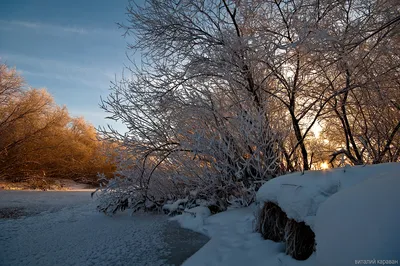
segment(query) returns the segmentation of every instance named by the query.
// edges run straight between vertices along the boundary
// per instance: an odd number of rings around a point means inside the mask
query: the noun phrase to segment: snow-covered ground
[[[212,216],[206,207],[198,207],[185,211],[183,215],[168,218],[177,221],[184,227],[208,236],[209,240],[188,230],[180,229],[176,224],[169,222],[167,216],[120,213],[113,217],[108,217],[96,212],[95,205],[91,200],[88,192],[40,192],[0,191],[0,207],[25,207],[29,215],[23,219],[9,220],[0,220],[0,265],[166,265],[170,264],[190,266],[234,265],[303,266],[340,266],[360,264],[371,265],[400,264],[400,215],[399,211],[400,193],[400,163],[368,166],[349,167],[324,171],[311,171],[304,174],[297,173],[277,178],[266,183],[259,191],[257,197],[260,201],[267,200],[276,202],[285,210],[290,218],[306,221],[313,229],[316,234],[316,252],[306,261],[297,261],[286,255],[284,243],[278,243],[262,239],[261,235],[253,231],[255,214],[260,207],[255,204],[247,208],[229,210]],[[190,257],[198,248],[201,249]]]
[[[169,222],[165,215],[137,214],[130,216],[128,212],[116,214],[113,218],[97,212],[89,192],[61,192],[17,191],[0,191],[0,211],[5,209],[9,212],[12,208],[20,210],[15,216],[21,216],[16,219],[0,219],[0,265],[94,265],[179,265],[208,241],[206,237],[192,231],[180,228],[178,224]]]
[[[307,171],[304,173],[298,172],[282,176],[271,180],[261,187],[257,193],[257,201],[262,202],[270,201],[279,205],[289,218],[294,219],[301,223],[303,221],[313,229],[315,219],[319,206],[331,196],[340,191],[348,189],[371,178],[379,178],[387,176],[400,177],[400,163],[389,163],[364,166],[345,167],[318,171]]]
[[[306,221],[316,232],[316,252],[308,259],[304,261],[297,261],[286,255],[283,243],[276,243],[269,240],[263,240],[260,234],[253,232],[254,214],[259,207],[255,205],[247,208],[232,210],[211,216],[206,215],[202,218],[201,209],[196,217],[189,213],[174,217],[182,226],[207,235],[212,239],[207,244],[185,262],[184,266],[217,265],[257,265],[280,266],[342,266],[360,264],[373,265],[400,264],[400,214],[399,210],[400,194],[400,163],[367,166],[348,167],[322,171],[309,171],[304,174],[296,173],[280,177],[266,183],[258,192],[257,199],[261,201],[272,201],[280,205],[287,213],[289,217],[301,221]]]
[[[47,182],[50,181],[50,190],[47,186],[46,190],[49,191],[64,191],[66,190],[71,191],[69,190],[76,191],[92,191],[95,189],[92,185],[79,183],[72,180],[66,179],[41,179]],[[7,190],[12,190],[37,191],[41,191],[44,189],[31,189],[32,185],[27,182],[21,182],[15,183],[5,180],[0,180],[0,190],[6,189]]]
[[[341,191],[329,198],[321,206],[318,211],[315,223],[315,229],[317,245],[317,260],[320,265],[329,266],[346,265],[350,262],[354,264],[375,264],[379,265],[392,264],[400,264],[400,176],[400,172],[392,172],[393,174],[388,173],[371,178],[351,188]]]
[[[179,221],[182,226],[207,235],[212,239],[196,253],[183,263],[184,266],[218,266],[222,265],[231,266],[241,266],[245,265],[258,266],[264,265],[273,266],[299,266],[303,265],[312,266],[316,265],[314,255],[306,261],[297,261],[284,254],[285,249],[282,243],[276,243],[272,241],[263,239],[259,233],[253,232],[254,213],[257,208],[253,205],[252,207],[230,210],[211,216],[202,220],[187,213],[170,219]]]

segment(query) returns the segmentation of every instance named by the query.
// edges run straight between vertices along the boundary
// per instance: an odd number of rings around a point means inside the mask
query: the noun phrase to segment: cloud
[[[36,29],[41,27],[40,26],[38,23],[34,23],[25,21],[11,21],[7,22],[1,21],[1,23],[3,23],[20,26],[23,27]]]
[[[113,73],[121,67],[112,68],[110,65],[104,67],[72,63],[62,60],[47,59],[17,54],[0,54],[1,60],[12,62],[12,64],[17,66],[17,70],[20,71],[23,76],[31,76],[49,79],[55,79],[64,82],[72,82],[77,84],[81,84],[88,88],[93,88],[100,89],[101,91],[105,91],[109,88],[110,81],[114,79]]]
[[[94,34],[113,34],[117,33],[117,29],[109,29],[91,28],[75,26],[67,25],[60,25],[50,24],[38,22],[18,20],[4,21],[6,20],[0,20],[0,29],[5,30],[13,30],[17,28],[24,28],[39,31],[42,33],[55,34],[63,33],[68,34],[77,34],[81,35]]]
[[[77,28],[63,27],[63,31],[68,32],[82,34],[88,34],[88,31],[86,29],[82,28]]]

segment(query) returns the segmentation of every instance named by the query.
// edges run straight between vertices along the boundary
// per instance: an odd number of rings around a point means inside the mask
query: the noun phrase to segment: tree
[[[55,108],[54,103],[50,95],[45,90],[23,90],[19,87],[16,93],[11,96],[6,105],[1,106],[1,116],[2,126],[0,130],[1,139],[0,143],[1,169],[1,176],[11,177],[19,174],[14,171],[23,172],[30,170],[36,170],[38,163],[36,154],[40,154],[41,150],[50,148],[37,145],[38,141],[42,141],[49,136],[51,128],[64,125],[68,116],[65,109],[59,108]],[[35,150],[35,154],[31,153]]]
[[[375,163],[391,161],[397,161],[396,156],[389,155],[389,151],[396,152],[393,145],[398,137],[398,132],[400,125],[400,115],[399,110],[396,106],[399,98],[397,92],[399,71],[399,48],[398,44],[399,28],[399,17],[394,7],[399,5],[389,1],[374,1],[370,2],[358,1],[345,1],[340,9],[340,14],[335,22],[342,25],[332,35],[337,42],[330,50],[333,55],[334,65],[324,71],[324,76],[332,90],[336,91],[341,88],[346,88],[345,92],[334,97],[329,104],[335,117],[327,116],[327,123],[335,123],[342,131],[342,139],[338,145],[337,150],[332,153],[331,163],[335,160],[338,155],[343,154],[352,164]]]
[[[215,198],[221,208],[226,208],[230,196],[235,191],[252,189],[256,181],[264,181],[278,174],[277,139],[267,118],[268,108],[266,101],[258,92],[250,65],[252,58],[248,58],[247,45],[237,24],[236,9],[233,3],[209,1],[184,1],[177,4],[166,1],[148,1],[145,8],[129,6],[131,25],[126,27],[127,33],[133,32],[141,38],[131,47],[145,50],[142,66],[131,69],[134,78],[116,83],[112,93],[103,103],[103,108],[112,114],[111,118],[120,119],[126,123],[130,131],[124,139],[125,146],[136,157],[139,176],[139,187],[146,197],[155,175],[162,170],[167,180],[166,169],[172,174],[170,180],[186,183],[186,187],[203,191],[207,198]]]
[[[43,89],[23,88],[24,84],[22,79],[15,70],[10,70],[4,65],[0,65],[0,101],[4,103],[0,107],[0,177],[15,181],[29,180],[36,176],[51,178],[67,178],[97,183],[98,173],[103,173],[107,176],[111,175],[115,168],[113,155],[108,159],[106,152],[110,153],[115,145],[100,140],[94,127],[81,118],[70,118],[66,108],[57,106],[49,93]]]
[[[123,121],[130,131],[124,137],[113,130],[103,130],[105,135],[121,139],[128,153],[134,154],[126,184],[142,198],[136,202],[144,202],[156,196],[151,190],[152,182],[159,179],[166,183],[181,184],[189,190],[204,190],[207,198],[215,198],[224,209],[237,191],[255,191],[258,183],[287,171],[309,170],[314,162],[326,156],[327,152],[317,147],[310,131],[316,123],[329,126],[334,123],[342,132],[337,144],[345,144],[345,149],[335,149],[333,140],[328,146],[333,159],[340,153],[345,154],[354,165],[362,163],[366,154],[377,154],[375,162],[395,158],[398,127],[396,81],[386,86],[384,80],[398,75],[397,42],[400,19],[393,6],[399,7],[396,2],[375,0],[365,2],[360,0],[332,1],[303,0],[285,1],[272,0],[266,1],[165,1],[147,0],[141,7],[130,2],[128,9],[128,25],[119,25],[134,39],[129,49],[142,52],[142,63],[128,68],[131,76],[115,83],[109,97],[102,102],[102,108],[111,113],[110,118]],[[385,103],[390,103],[385,116],[385,129],[376,123],[375,110]],[[364,133],[365,142],[360,134],[354,136],[355,131]],[[376,99],[379,94],[382,101]]]

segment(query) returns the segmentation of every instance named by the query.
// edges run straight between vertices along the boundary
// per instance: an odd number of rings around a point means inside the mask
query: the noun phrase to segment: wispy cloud
[[[23,21],[1,21],[1,23],[3,23],[13,25],[29,28],[31,28],[35,29],[40,28],[40,24],[31,22]]]
[[[120,67],[113,68],[109,66],[104,67],[72,63],[62,60],[46,59],[17,54],[0,54],[1,60],[8,62],[11,62],[17,66],[17,70],[20,71],[23,76],[31,76],[49,79],[56,79],[62,81],[66,81],[81,84],[88,88],[94,88],[106,91],[110,83],[109,82],[114,79],[114,73],[120,69]]]
[[[93,34],[115,34],[117,31],[117,29],[112,29],[92,28],[70,25],[57,25],[45,23],[29,21],[17,20],[6,21],[4,20],[0,20],[0,29],[7,30],[13,30],[17,28],[22,28],[31,29],[39,31],[43,33],[48,33],[53,34],[62,32],[68,34],[78,34],[82,35]]]

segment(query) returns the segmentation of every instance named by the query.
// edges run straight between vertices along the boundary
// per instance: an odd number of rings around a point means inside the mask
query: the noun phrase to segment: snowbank
[[[206,244],[196,253],[184,262],[182,266],[241,266],[246,265],[263,266],[267,265],[272,266],[315,266],[315,255],[311,256],[307,261],[297,261],[285,254],[284,244],[262,239],[260,233],[255,233],[253,229],[253,224],[255,217],[256,206],[252,205],[251,207],[230,210],[210,216],[205,218],[203,223],[198,223],[194,222],[198,216],[194,217],[187,213],[173,217],[171,220],[177,220],[182,226],[204,234],[210,237],[210,241]]]
[[[168,203],[163,205],[162,209],[167,212],[167,213],[171,215],[175,214],[178,210],[182,210],[184,209],[183,205],[187,203],[188,199],[186,198],[184,199],[179,199],[172,203]]]
[[[184,262],[183,266],[212,265],[226,265],[233,266],[237,265],[302,266],[330,266],[362,264],[366,261],[375,259],[377,265],[379,260],[400,260],[400,230],[398,226],[400,222],[400,214],[396,208],[400,198],[400,168],[400,163],[381,164],[381,165],[349,167],[323,171],[312,171],[302,174],[296,173],[280,177],[268,182],[259,190],[256,198],[260,201],[271,201],[278,204],[287,212],[289,217],[301,221],[306,221],[313,226],[316,233],[317,251],[304,261],[295,260],[285,253],[285,244],[263,239],[260,234],[254,232],[253,225],[258,206],[254,205],[244,208],[231,210],[207,217],[200,222],[195,222],[198,217],[187,213],[171,218],[178,221],[182,226],[204,234],[212,239],[191,257]]]
[[[315,229],[317,245],[316,253],[318,265],[325,266],[364,264],[400,264],[400,214],[399,210],[400,194],[400,173],[397,165],[383,165],[379,167],[368,167],[371,173],[368,177],[375,174],[375,176],[353,187],[341,191],[329,198],[319,208],[316,216]],[[375,169],[382,171],[378,174]]]
[[[348,167],[317,171],[306,171],[304,174],[300,172],[286,175],[273,179],[267,182],[261,187],[257,193],[257,202],[264,202],[270,201],[275,203],[286,213],[288,217],[300,222],[304,221],[314,230],[314,222],[317,211],[321,203],[327,200],[327,198],[339,191],[353,186],[372,177],[377,177],[399,175],[400,171],[400,163],[389,163],[376,165]]]
[[[194,208],[189,209],[185,209],[183,214],[171,218],[170,220],[173,220],[178,221],[179,224],[184,228],[190,229],[197,232],[204,233],[206,233],[201,229],[204,224],[205,219],[211,215],[211,213],[208,207],[199,206]]]
[[[208,217],[212,214],[211,213],[208,207],[200,206],[198,206],[190,209],[186,209],[184,212],[189,214],[193,216],[194,217],[203,218],[203,219]]]

